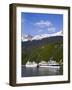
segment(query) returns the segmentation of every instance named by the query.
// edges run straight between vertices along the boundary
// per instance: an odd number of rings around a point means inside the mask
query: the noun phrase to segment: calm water
[[[28,67],[22,66],[22,72],[21,73],[22,77],[26,77],[37,76],[45,76],[58,75],[62,75],[63,73],[63,72],[62,68],[56,68],[42,67],[38,67],[40,68],[34,67]]]

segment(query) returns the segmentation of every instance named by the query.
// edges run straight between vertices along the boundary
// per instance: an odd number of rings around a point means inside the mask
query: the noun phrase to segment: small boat
[[[28,67],[37,67],[37,63],[28,61],[25,66]]]
[[[39,67],[47,67],[48,65],[48,63],[44,61],[42,61],[39,63]]]
[[[47,62],[43,61],[42,60],[39,64],[40,66],[44,66],[48,65]]]

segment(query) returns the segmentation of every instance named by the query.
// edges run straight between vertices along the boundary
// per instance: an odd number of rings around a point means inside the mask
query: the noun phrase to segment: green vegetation
[[[60,43],[56,43],[45,45],[42,46],[37,48],[33,48],[32,50],[23,52],[22,55],[22,63],[23,65],[26,64],[27,61],[32,61],[30,62],[36,61],[34,62],[38,63],[43,60],[43,61],[47,61],[48,63],[48,61],[52,56],[56,62],[60,62],[60,59],[62,63],[63,61],[62,62],[63,58],[63,45],[61,41]]]

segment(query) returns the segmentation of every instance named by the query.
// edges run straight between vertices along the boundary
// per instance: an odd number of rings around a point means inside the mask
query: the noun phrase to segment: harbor
[[[33,61],[33,62],[28,61],[25,66],[28,67],[49,67],[56,68],[60,68],[61,65],[63,65],[56,62],[57,61],[49,60],[48,62],[44,61],[41,61],[41,62],[37,64],[37,63]]]
[[[61,62],[61,64],[56,62],[57,61],[51,60],[47,61],[49,62],[43,61],[41,61],[41,62],[37,64],[37,63],[33,61],[33,62],[28,61],[25,65],[22,65],[22,75],[21,73],[22,77],[26,77],[37,76],[50,76],[59,75],[63,75],[63,66]]]

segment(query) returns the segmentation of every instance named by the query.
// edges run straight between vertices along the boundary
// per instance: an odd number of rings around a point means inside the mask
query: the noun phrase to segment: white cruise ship
[[[37,67],[37,63],[28,61],[26,64],[26,67]]]
[[[49,60],[48,63],[48,67],[55,68],[60,68],[60,67],[59,63],[55,62],[57,61]]]

